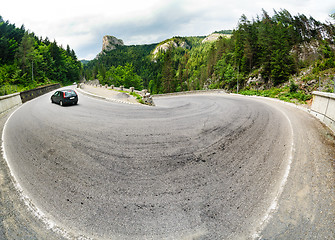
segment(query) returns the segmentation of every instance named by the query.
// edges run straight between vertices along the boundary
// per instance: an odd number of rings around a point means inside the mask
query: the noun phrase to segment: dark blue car
[[[61,91],[56,91],[51,97],[51,102],[53,103],[57,103],[61,105],[61,106],[66,105],[74,105],[78,103],[78,97],[77,93],[73,90],[59,90]]]

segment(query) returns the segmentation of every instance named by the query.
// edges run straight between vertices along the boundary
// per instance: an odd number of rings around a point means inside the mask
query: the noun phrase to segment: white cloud
[[[168,0],[164,1],[156,0],[137,1],[133,0],[111,1],[97,0],[93,1],[63,0],[54,1],[38,0],[14,0],[1,2],[1,14],[3,18],[19,26],[24,25],[38,36],[47,37],[51,40],[55,40],[64,46],[68,44],[75,50],[79,58],[93,58],[101,49],[103,35],[113,35],[124,40],[125,44],[133,44],[154,43],[176,35],[184,36],[197,35],[206,35],[216,30],[229,29],[235,28],[240,17],[243,13],[250,19],[262,14],[262,7],[272,16],[274,10],[286,9],[293,15],[300,13],[324,22],[329,14],[335,11],[335,2],[331,0],[325,0],[321,2],[317,0],[283,0],[279,1],[273,0],[241,0],[237,1],[225,0]]]

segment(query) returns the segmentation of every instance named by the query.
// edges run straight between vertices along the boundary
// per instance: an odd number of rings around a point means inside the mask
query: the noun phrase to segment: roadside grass
[[[286,102],[294,103],[307,104],[307,101],[311,99],[312,97],[311,95],[307,94],[306,94],[302,91],[293,91],[297,89],[292,89],[292,87],[288,86],[286,86],[282,88],[273,88],[265,90],[241,90],[239,93],[243,95],[256,96],[261,96],[265,97],[276,98]]]

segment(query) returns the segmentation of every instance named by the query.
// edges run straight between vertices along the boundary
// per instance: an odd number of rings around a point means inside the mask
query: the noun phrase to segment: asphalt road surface
[[[79,105],[64,107],[50,103],[51,92],[21,106],[7,121],[3,136],[6,161],[27,202],[33,207],[32,212],[40,217],[50,227],[70,238],[85,239],[283,239],[334,239],[334,201],[334,135],[313,117],[298,109],[274,101],[247,97],[224,95],[197,95],[155,98],[156,107],[121,104],[95,99],[79,94]]]

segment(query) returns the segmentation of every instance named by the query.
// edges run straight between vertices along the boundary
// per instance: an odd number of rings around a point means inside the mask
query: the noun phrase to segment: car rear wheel
[[[63,102],[61,101],[58,103],[62,106],[63,106]]]

